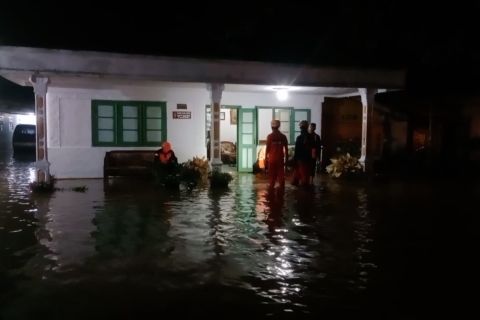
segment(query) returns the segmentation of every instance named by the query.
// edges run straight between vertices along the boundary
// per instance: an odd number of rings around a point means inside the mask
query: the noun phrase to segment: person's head
[[[280,121],[278,120],[272,120],[271,122],[271,126],[272,130],[278,130],[280,126]]]
[[[308,121],[304,120],[302,120],[301,122],[300,120],[299,127],[301,131],[307,131],[308,129]]]
[[[311,133],[315,132],[316,128],[316,124],[314,123],[310,123],[309,130],[310,134]]]
[[[165,152],[167,152],[171,150],[171,145],[168,141],[164,141],[166,142],[163,142],[162,146],[162,150]]]

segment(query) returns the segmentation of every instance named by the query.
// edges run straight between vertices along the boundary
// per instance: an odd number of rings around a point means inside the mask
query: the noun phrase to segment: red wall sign
[[[173,111],[173,119],[191,119],[191,112],[189,111]]]

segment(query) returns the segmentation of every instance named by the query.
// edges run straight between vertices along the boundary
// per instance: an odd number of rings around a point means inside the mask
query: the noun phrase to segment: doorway
[[[323,142],[323,159],[327,160],[322,162],[322,168],[329,164],[330,159],[340,154],[344,154],[348,153],[353,156],[359,158],[361,154],[362,124],[362,103],[359,96],[353,97],[345,97],[339,98],[329,97],[325,97],[322,108],[322,118],[321,135]]]
[[[238,123],[238,111],[241,106],[227,105],[222,105],[220,109],[220,137],[221,159],[224,165],[231,167],[236,167],[238,155]],[[210,135],[212,124],[212,117],[210,105],[206,105],[206,119],[205,117],[206,125],[206,140],[205,140],[207,152],[207,157],[210,161]]]

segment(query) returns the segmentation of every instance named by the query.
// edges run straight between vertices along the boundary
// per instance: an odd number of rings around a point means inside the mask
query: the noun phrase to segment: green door
[[[256,160],[256,118],[255,109],[238,109],[238,146],[237,157],[238,155],[237,167],[239,172],[253,172],[253,165]]]

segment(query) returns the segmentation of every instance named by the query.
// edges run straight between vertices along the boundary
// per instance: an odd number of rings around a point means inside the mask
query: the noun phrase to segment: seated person
[[[173,150],[172,151],[171,144],[167,141],[165,141],[160,149],[155,152],[154,157],[154,163],[157,167],[158,166],[168,173],[174,173],[178,163],[178,161]]]

